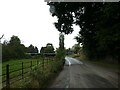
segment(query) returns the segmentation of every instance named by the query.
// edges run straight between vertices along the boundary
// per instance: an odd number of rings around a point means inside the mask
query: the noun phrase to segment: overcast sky
[[[28,46],[31,44],[38,47],[39,49],[43,46],[44,46],[48,43],[52,43],[55,48],[59,47],[59,33],[56,28],[55,28],[53,24],[57,19],[57,18],[51,16],[49,10],[49,6],[45,4],[47,3],[43,1],[45,0],[0,0],[0,38],[4,33],[4,39],[3,37],[2,42],[5,40],[10,40],[10,37],[13,35],[15,35],[19,37],[24,45],[27,46]],[[73,33],[69,35],[65,35],[65,47],[67,48],[71,47],[76,43],[77,43],[73,38],[78,34],[79,28],[78,26],[74,26],[75,31]]]

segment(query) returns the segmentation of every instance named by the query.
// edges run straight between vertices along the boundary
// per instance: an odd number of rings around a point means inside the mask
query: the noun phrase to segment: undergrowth
[[[53,77],[57,75],[57,73],[61,71],[63,67],[63,63],[62,60],[58,60],[60,61],[53,61],[49,64],[47,65],[43,65],[45,66],[41,68],[41,66],[36,66],[30,73],[30,78],[28,82],[24,82],[23,85],[24,83],[23,88],[47,88],[47,87],[51,81],[52,78],[53,80]]]

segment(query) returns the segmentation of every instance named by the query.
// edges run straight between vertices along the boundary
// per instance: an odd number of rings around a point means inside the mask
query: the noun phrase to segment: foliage
[[[80,52],[81,48],[79,44],[75,44],[72,48],[73,52],[76,54],[78,54]]]
[[[9,43],[9,45],[14,46],[12,45],[16,46],[14,45],[20,45],[21,43],[20,38],[19,40],[18,36],[15,36],[13,35],[10,40]]]
[[[56,59],[60,61],[61,59],[63,63],[64,66],[65,61],[65,57],[66,53],[65,49],[58,48],[56,51]]]
[[[41,47],[40,53],[42,54],[45,53],[54,53],[55,52],[54,49],[53,45],[50,43],[46,44],[46,47]]]
[[[74,54],[73,50],[70,48],[69,48],[64,51],[66,51],[66,55],[69,55]]]
[[[12,59],[19,59],[24,58],[28,58],[31,56],[24,54],[26,53],[30,52],[29,53],[31,52],[31,54],[34,50],[34,53],[38,53],[38,50],[36,46],[35,49],[33,45],[30,45],[28,48],[23,45],[25,44],[21,44],[21,41],[18,36],[15,36],[13,35],[10,40],[11,41],[4,41],[2,45],[2,57],[3,61],[9,60]]]
[[[46,46],[46,52],[49,53],[54,53],[54,48],[52,44],[50,43],[49,42]]]
[[[38,59],[25,59],[11,60],[7,61],[2,63],[2,76],[1,75],[0,77],[2,77],[2,82],[3,81],[7,80],[6,79],[6,65],[10,64],[9,65],[9,76],[10,80],[9,78],[10,82],[10,86],[12,88],[16,88],[17,86],[17,89],[19,85],[20,87],[23,82],[24,82],[23,79],[19,78],[22,77],[22,71],[21,73],[22,69],[22,61],[23,63],[23,69],[24,67],[23,72],[23,77],[25,78],[27,75],[27,80],[29,81],[28,77],[30,76],[28,75],[31,69],[30,66],[31,68],[31,60],[32,62],[32,68],[33,68],[38,65],[40,65],[38,64],[42,62],[42,59],[40,58]],[[1,83],[3,84],[3,87],[6,86],[6,82]],[[12,81],[14,83],[11,84]],[[21,80],[18,80],[19,79]]]
[[[38,53],[38,48],[33,46],[32,44],[28,47],[28,51],[26,52],[31,53]]]
[[[62,61],[56,60],[52,61],[54,60],[51,61],[50,59],[48,62],[49,63],[44,65],[46,67],[42,68],[41,67],[42,65],[39,65],[34,68],[30,73],[30,77],[32,78],[28,79],[31,81],[27,83],[23,86],[26,88],[46,88],[49,84],[50,82],[51,84],[52,79],[56,76],[59,71],[62,70],[63,66]]]
[[[63,33],[60,33],[59,36],[59,47],[60,49],[64,49],[64,37]]]
[[[72,25],[75,24],[80,26],[80,29],[79,34],[76,38],[76,39],[78,43],[82,43],[83,47],[83,52],[86,53],[87,56],[92,59],[98,58],[102,58],[109,57],[113,58],[117,60],[119,59],[120,44],[118,43],[120,40],[120,21],[119,23],[120,17],[120,11],[119,13],[120,7],[119,3],[109,3],[105,2],[97,3],[93,2],[89,3],[83,3],[79,2],[75,3],[63,2],[48,2],[48,4],[50,7],[54,7],[54,12],[52,12],[52,16],[55,16],[59,19],[57,20],[59,21],[55,22],[55,26],[58,30],[58,31],[68,34],[73,32],[73,28]]]
[[[56,56],[57,60],[60,60],[58,61],[62,60],[63,64],[61,65],[64,65],[65,61],[65,54],[66,54],[64,46],[64,35],[65,34],[61,33],[59,35],[59,47],[56,51]]]
[[[19,58],[19,59],[24,57],[25,55],[24,50],[25,52],[25,46],[22,44],[21,43],[20,39],[16,36],[12,36],[9,42],[8,43],[4,42],[2,46],[3,46],[3,50],[2,54],[3,56],[3,60],[8,59],[15,59]]]

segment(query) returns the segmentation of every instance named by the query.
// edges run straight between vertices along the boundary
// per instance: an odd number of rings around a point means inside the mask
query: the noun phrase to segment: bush
[[[39,65],[33,68],[30,73],[30,77],[29,82],[27,82],[23,85],[25,85],[24,88],[46,88],[52,79],[53,77],[57,75],[57,73],[61,71],[63,67],[63,63],[62,60],[53,60],[55,61],[50,61],[49,64],[43,65],[45,66],[43,69],[42,65]]]

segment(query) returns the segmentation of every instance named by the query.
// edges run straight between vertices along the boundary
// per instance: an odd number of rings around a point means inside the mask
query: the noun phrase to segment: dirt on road
[[[58,76],[50,86],[49,88],[119,88],[118,81],[118,73],[117,73],[106,68],[105,68],[95,65],[92,64],[87,62],[83,62],[83,64],[77,64],[65,65],[63,70],[62,70]]]

